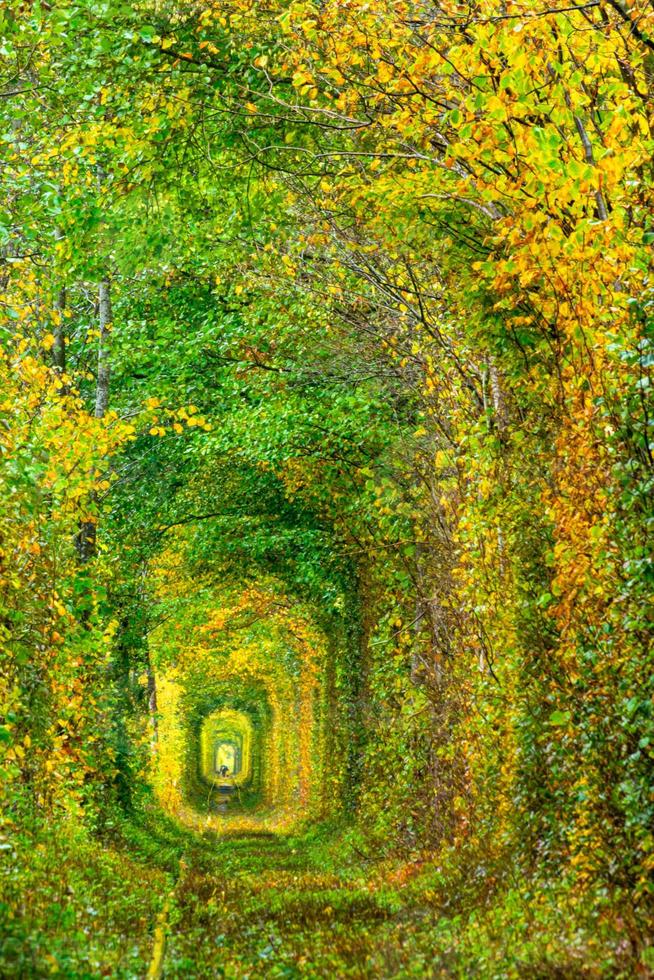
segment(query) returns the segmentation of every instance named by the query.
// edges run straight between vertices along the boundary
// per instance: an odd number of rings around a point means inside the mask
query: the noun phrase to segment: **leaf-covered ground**
[[[128,823],[108,831],[104,843],[92,843],[75,834],[55,842],[42,830],[38,844],[25,839],[4,864],[2,876],[3,938],[0,971],[4,977],[143,977],[152,964],[156,924],[163,921],[165,937],[163,974],[166,978],[343,977],[647,977],[653,950],[641,955],[624,938],[624,923],[608,903],[580,908],[561,882],[512,882],[493,892],[484,881],[447,878],[446,870],[418,855],[409,861],[378,861],[362,852],[363,839],[350,829],[323,824],[300,836],[257,835],[228,838],[184,832],[157,817],[156,825]],[[16,907],[11,880],[29,883],[20,918],[7,917],[7,906]]]

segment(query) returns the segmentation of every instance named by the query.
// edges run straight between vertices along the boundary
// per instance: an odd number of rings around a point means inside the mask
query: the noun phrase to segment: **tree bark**
[[[65,372],[66,366],[65,333],[64,320],[67,303],[67,293],[65,284],[62,284],[55,299],[55,309],[58,314],[58,319],[54,333],[55,340],[52,353],[53,364],[58,373],[62,376]],[[57,229],[56,236],[58,241],[64,238],[63,233]]]
[[[509,422],[509,415],[503,390],[498,370],[493,358],[488,357],[488,371],[491,394],[497,429],[500,435],[504,435],[507,429]]]
[[[59,374],[64,374],[66,367],[65,334],[64,329],[64,315],[67,300],[66,295],[66,287],[62,286],[58,293],[55,303],[55,308],[59,314],[59,319],[54,333],[55,339],[53,350],[53,364]]]
[[[95,413],[95,417],[99,419],[104,417],[108,407],[110,379],[109,340],[112,322],[111,284],[107,277],[106,278],[101,281],[99,288],[99,337]]]
[[[110,380],[109,341],[112,323],[111,287],[109,279],[105,277],[100,283],[98,297],[99,321],[99,335],[96,392],[94,415],[98,419],[104,418],[108,409]],[[81,522],[77,542],[77,550],[82,563],[88,562],[96,553],[97,529],[96,520],[86,520]],[[97,499],[95,494],[91,494],[89,503],[94,503]]]

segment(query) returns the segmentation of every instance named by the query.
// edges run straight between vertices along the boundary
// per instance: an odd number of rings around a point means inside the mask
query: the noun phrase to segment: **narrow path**
[[[165,898],[156,920],[153,932],[153,938],[152,955],[146,976],[146,980],[160,980],[164,975],[165,958],[168,940],[170,910],[175,901],[175,892],[181,875],[184,869],[184,861],[180,858],[171,888]]]
[[[167,922],[170,905],[168,899],[164,904],[157,918],[153,936],[153,945],[152,958],[146,976],[146,980],[159,980],[163,975],[164,962],[166,946],[166,936]]]
[[[220,840],[213,836],[188,835],[189,845],[177,879],[160,912],[155,926],[148,980],[219,977],[351,977],[409,976],[409,966],[433,961],[434,953],[425,934],[425,949],[421,951],[416,925],[436,919],[438,912],[409,893],[383,873],[353,851],[316,834],[302,838],[287,838],[266,834]]]

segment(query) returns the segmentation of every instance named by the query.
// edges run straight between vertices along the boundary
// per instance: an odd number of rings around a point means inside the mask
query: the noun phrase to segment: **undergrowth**
[[[418,855],[377,857],[367,854],[364,836],[352,826],[324,823],[297,836],[278,838],[271,835],[227,839],[188,833],[156,812],[127,819],[93,836],[66,822],[55,827],[35,826],[5,846],[1,880],[2,938],[0,975],[10,977],[143,977],[151,957],[153,924],[164,903],[168,900],[165,976],[170,978],[327,977],[648,977],[654,964],[654,947],[640,948],[636,921],[628,922],[618,894],[589,894],[580,900],[566,879],[484,883],[471,864],[466,872],[446,855],[441,864]]]

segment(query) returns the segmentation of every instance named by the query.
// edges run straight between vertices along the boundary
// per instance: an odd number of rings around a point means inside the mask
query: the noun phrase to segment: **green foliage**
[[[68,0],[52,5],[8,1],[0,12],[0,145],[6,214],[0,225],[0,719],[3,975],[137,976],[151,965],[152,929],[167,935],[166,976],[632,976],[653,968],[651,939],[654,838],[652,669],[653,507],[650,106],[653,15],[644,2],[547,9],[534,2],[420,5],[392,2],[195,3]],[[201,742],[208,716],[241,711],[253,726],[253,763],[239,795],[214,799],[211,745]]]

